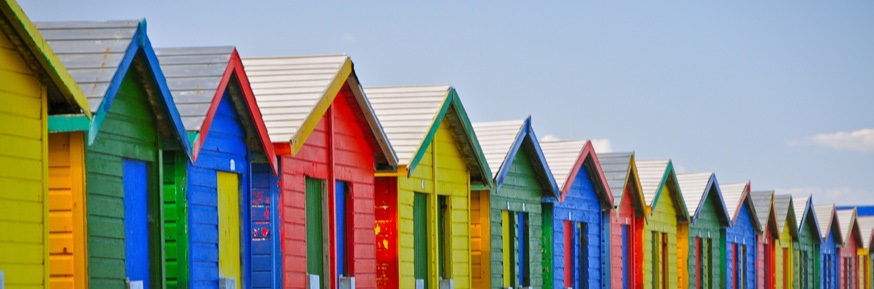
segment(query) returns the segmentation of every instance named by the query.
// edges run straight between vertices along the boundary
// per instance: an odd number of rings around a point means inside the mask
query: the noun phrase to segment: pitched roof
[[[288,144],[289,153],[293,155],[300,151],[313,131],[343,88],[347,86],[356,101],[351,103],[356,104],[372,134],[373,138],[368,140],[377,152],[377,160],[382,170],[394,170],[397,165],[397,157],[368,98],[362,89],[354,70],[354,64],[347,55],[333,55],[261,57],[242,59],[250,83],[272,142],[279,144]]]
[[[632,198],[636,201],[631,206],[642,213],[646,203],[643,197],[636,166],[634,159],[634,152],[616,152],[614,153],[603,153],[599,154],[599,161],[606,177],[612,193],[614,197],[614,206],[617,207],[621,205],[626,186],[631,185],[630,191],[634,191],[637,196]]]
[[[857,216],[856,220],[859,227],[860,233],[862,240],[862,244],[859,246],[861,247],[870,249],[871,245],[872,235],[874,228],[874,216]]]
[[[386,134],[390,140],[398,157],[399,164],[406,166],[407,175],[412,174],[422,157],[440,125],[446,119],[450,128],[462,144],[459,148],[471,173],[472,182],[480,186],[491,187],[492,183],[492,174],[467,115],[462,103],[455,89],[447,85],[433,85],[429,86],[413,86],[369,87],[365,90]]]
[[[722,222],[723,226],[731,226],[731,217],[725,205],[715,174],[708,172],[706,173],[699,173],[677,174],[677,180],[684,199],[685,204],[687,209],[693,208],[689,215],[692,215],[694,211],[693,220],[697,219],[705,203],[707,197],[715,197],[717,202],[716,213]]]
[[[750,197],[752,201],[755,208],[756,214],[760,224],[762,224],[762,228],[763,232],[768,223],[768,219],[771,214],[777,215],[773,207],[773,199],[774,191],[750,191]]]
[[[787,222],[793,225],[789,226],[792,232],[797,232],[797,228],[798,228],[796,220],[795,210],[793,205],[792,196],[787,194],[775,194],[773,201],[775,209],[776,215],[776,219],[779,232],[781,233]],[[797,236],[794,233],[793,236]]]
[[[750,216],[756,224],[757,230],[761,230],[761,224],[758,219],[756,211],[749,195],[749,182],[745,183],[719,184],[720,189],[727,209],[732,219],[732,222],[736,221],[743,203],[741,202],[749,202],[749,206],[754,216]]]
[[[127,72],[133,69],[134,60],[137,55],[142,55],[146,71],[154,80],[154,94],[157,98],[155,111],[164,114],[172,127],[172,136],[164,136],[176,139],[190,158],[192,151],[183,124],[147,34],[145,20],[130,20],[125,21],[91,22],[41,22],[36,24],[48,43],[56,53],[84,93],[95,116],[90,124],[89,143],[93,143],[116,95],[119,90]]]
[[[240,116],[247,119],[243,124],[248,134],[260,143],[262,150],[275,173],[279,172],[273,145],[271,142],[239,56],[235,48],[231,46],[225,47],[201,47],[167,48],[155,50],[160,62],[178,110],[186,129],[197,134],[193,145],[194,149],[192,159],[196,160],[200,149],[203,145],[222,97],[226,95],[235,100],[235,109]]]
[[[845,245],[851,238],[855,238],[857,244],[862,242],[861,234],[857,220],[857,208],[852,208],[850,209],[837,209],[837,217],[841,232],[843,233],[843,241]]]
[[[48,88],[49,102],[53,104],[64,103],[65,109],[70,111],[61,111],[61,113],[81,113],[91,118],[91,110],[85,96],[68,71],[52,49],[47,45],[46,41],[15,0],[0,1],[0,31],[6,35],[21,55],[30,65],[34,72]],[[49,114],[55,114],[51,110]]]
[[[507,173],[515,157],[520,150],[526,150],[532,157],[532,167],[549,190],[548,195],[559,196],[559,189],[546,160],[539,142],[531,125],[531,116],[522,120],[487,122],[473,123],[473,127],[494,178],[496,189],[500,188]]]
[[[818,205],[814,206],[814,209],[820,230],[821,236],[824,239],[826,239],[830,233],[834,233],[836,240],[841,240],[842,236],[839,226],[834,222],[837,222],[836,215],[835,204],[829,204],[827,205]],[[832,232],[833,228],[837,226],[838,232]],[[840,241],[836,242],[841,243]]]
[[[558,201],[563,201],[569,192],[580,170],[586,170],[589,176],[594,179],[592,181],[596,191],[601,198],[602,204],[612,208],[614,201],[610,188],[599,162],[597,155],[591,142],[587,140],[558,140],[554,141],[544,141],[540,143],[550,168],[553,173],[558,186],[561,191],[561,196]]]
[[[674,198],[677,206],[681,207],[681,213],[686,220],[690,219],[690,214],[683,198],[682,190],[678,185],[672,188],[670,184],[676,182],[676,175],[671,160],[666,159],[660,160],[636,160],[635,163],[638,170],[641,185],[645,202],[653,209],[655,204],[661,193],[662,186],[668,186],[669,192],[677,195]]]

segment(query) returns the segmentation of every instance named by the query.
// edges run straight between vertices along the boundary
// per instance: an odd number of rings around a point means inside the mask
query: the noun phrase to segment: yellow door
[[[70,288],[87,289],[87,283],[85,239],[85,229],[84,164],[84,138],[82,133],[55,133],[49,135],[49,195],[48,202],[49,208],[50,288],[55,289]]]
[[[221,277],[228,278],[234,278],[236,281],[236,288],[241,288],[241,253],[240,249],[241,237],[241,226],[239,178],[236,174],[224,172],[217,172],[218,209],[219,245],[219,273]]]

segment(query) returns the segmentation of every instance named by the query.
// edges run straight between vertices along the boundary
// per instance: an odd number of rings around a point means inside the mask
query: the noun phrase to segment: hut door
[[[518,277],[519,287],[525,287],[530,285],[528,273],[529,271],[529,260],[527,254],[529,245],[528,242],[528,231],[529,227],[527,215],[526,213],[517,213],[518,222],[517,223],[518,230],[517,239],[518,249],[517,247],[518,265],[517,269],[518,271]]]
[[[513,217],[512,219],[513,212],[507,211],[503,211],[501,216],[502,242],[503,247],[502,252],[503,282],[503,288],[514,287],[514,280],[513,280],[515,268],[514,254],[514,243],[515,239],[513,227]]]
[[[660,263],[661,267],[660,271],[661,275],[661,289],[667,289],[668,287],[668,237],[667,233],[660,233],[661,237],[661,246],[660,251],[661,255],[660,256],[661,258]]]
[[[324,254],[323,241],[323,206],[322,201],[323,181],[316,179],[306,178],[306,222],[307,272],[308,274],[319,276],[319,284],[316,288],[324,288],[323,284],[325,284],[324,275],[324,267],[323,258]]]
[[[217,172],[217,198],[219,241],[219,276],[225,278],[233,278],[236,284],[236,288],[241,288],[241,250],[240,246],[241,240],[240,188],[239,177],[237,174],[225,172]]]
[[[428,225],[427,220],[427,195],[420,193],[414,193],[413,218],[414,226],[413,230],[414,244],[414,278],[424,280],[424,288],[429,288],[428,281],[428,262],[428,240],[427,229]]]
[[[347,254],[347,220],[347,186],[345,182],[337,181],[335,187],[335,215],[336,225],[335,230],[336,234],[335,236],[336,255],[337,276],[351,276],[351,275],[348,269]]]
[[[631,265],[629,262],[631,250],[629,246],[629,225],[621,225],[622,243],[622,261],[621,265],[622,269],[622,289],[630,289],[629,270]]]
[[[581,289],[588,288],[588,268],[589,264],[588,255],[588,247],[587,224],[579,221],[577,228],[578,240],[577,253],[578,259],[578,274],[577,278],[578,282],[576,287]]]
[[[141,161],[129,160],[123,160],[124,211],[125,249],[126,262],[125,263],[126,275],[132,282],[141,281],[144,288],[149,288],[150,274],[149,243],[148,204],[148,179],[147,164]]]

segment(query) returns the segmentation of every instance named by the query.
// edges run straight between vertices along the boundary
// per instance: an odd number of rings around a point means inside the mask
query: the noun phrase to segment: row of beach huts
[[[0,259],[0,289],[52,288],[303,288],[326,289],[365,288],[560,288],[737,289],[872,288],[871,238],[874,218],[861,216],[856,209],[815,204],[810,197],[775,194],[773,190],[752,190],[750,182],[721,184],[713,173],[678,174],[670,160],[638,160],[633,153],[597,153],[587,140],[541,141],[536,135],[530,119],[471,124],[458,92],[449,85],[366,87],[359,83],[352,60],[344,55],[242,58],[234,47],[153,48],[144,21],[32,23],[14,0],[0,3]]]

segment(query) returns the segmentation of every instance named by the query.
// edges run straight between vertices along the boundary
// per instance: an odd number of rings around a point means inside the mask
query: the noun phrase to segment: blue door
[[[346,214],[346,187],[345,183],[341,181],[337,181],[335,184],[335,198],[336,204],[335,206],[336,232],[337,272],[337,276],[348,276],[349,274],[346,263]]]
[[[148,177],[147,166],[145,162],[132,160],[124,160],[123,165],[124,208],[125,250],[126,258],[125,267],[128,278],[132,281],[142,281],[144,288],[149,288],[149,245],[148,204],[147,200],[148,190]]]

